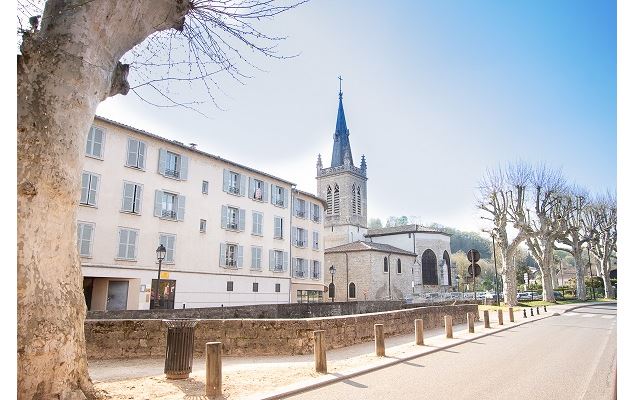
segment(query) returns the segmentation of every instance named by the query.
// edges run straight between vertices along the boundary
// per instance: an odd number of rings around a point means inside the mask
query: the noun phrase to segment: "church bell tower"
[[[364,235],[367,231],[367,167],[365,158],[362,154],[360,168],[354,165],[349,138],[349,132],[346,122],[343,104],[343,94],[341,90],[341,76],[340,79],[339,104],[338,108],[335,132],[333,136],[333,147],[330,167],[323,168],[321,157],[318,154],[317,169],[317,195],[327,201],[324,222],[325,247],[328,248],[364,239]]]

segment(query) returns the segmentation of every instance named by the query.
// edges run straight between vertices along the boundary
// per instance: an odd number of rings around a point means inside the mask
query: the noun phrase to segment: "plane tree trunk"
[[[119,58],[155,31],[181,27],[190,3],[178,0],[99,1],[90,2],[50,0],[45,5],[40,29],[25,33],[18,58],[17,91],[17,183],[18,187],[17,272],[17,320],[18,399],[81,399],[95,397],[87,369],[84,332],[85,306],[82,289],[82,277],[76,243],[76,208],[79,197],[81,167],[86,135],[93,120],[97,105],[109,96],[128,93],[127,66],[119,63]]]

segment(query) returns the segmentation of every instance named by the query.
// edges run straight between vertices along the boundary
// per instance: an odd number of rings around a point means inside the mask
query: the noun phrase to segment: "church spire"
[[[331,162],[331,167],[334,167],[344,165],[345,161],[353,166],[353,162],[349,139],[349,131],[346,124],[345,115],[343,105],[343,94],[341,90],[341,83],[342,79],[339,75],[340,84],[339,99],[339,104],[336,125],[336,130],[334,136],[333,152]]]

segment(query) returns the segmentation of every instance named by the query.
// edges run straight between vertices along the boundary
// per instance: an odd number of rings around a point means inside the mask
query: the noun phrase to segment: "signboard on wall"
[[[169,279],[170,274],[169,271],[162,271],[160,277],[161,275],[161,279]]]

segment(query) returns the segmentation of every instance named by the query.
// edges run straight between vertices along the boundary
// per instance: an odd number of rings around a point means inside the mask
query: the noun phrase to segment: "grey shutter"
[[[100,177],[96,175],[91,176],[91,180],[90,184],[92,190],[93,189],[95,193],[94,198],[94,203],[93,205],[97,206],[98,202],[99,189],[100,185]]]
[[[304,246],[306,247],[308,243],[308,232],[307,230],[303,230],[303,236],[302,241],[304,242]]]
[[[167,150],[161,148],[159,152],[158,171],[158,173],[164,176],[165,176],[166,165],[167,161]]]
[[[268,202],[268,193],[269,193],[268,189],[268,185],[267,183],[263,181],[262,187],[263,195],[263,200],[264,202]]]
[[[252,246],[251,249],[251,267],[252,269],[257,267],[256,258],[257,260],[256,254],[257,256],[257,248]]]
[[[292,243],[295,245],[297,245],[298,237],[298,232],[296,227],[292,227]]]
[[[227,212],[228,214],[227,206],[223,205],[222,207],[221,214],[221,226],[223,229],[227,229],[228,220],[227,219]]]
[[[141,185],[137,185],[136,187],[137,189],[136,194],[137,196],[135,204],[136,204],[136,211],[139,213],[141,213],[142,209],[142,198],[143,186]]]
[[[185,196],[179,195],[177,197],[177,204],[178,208],[177,215],[177,220],[179,221],[183,221],[184,219],[185,205]]]
[[[181,158],[180,165],[180,172],[179,174],[180,180],[187,180],[188,176],[188,170],[189,158],[181,155],[180,158]]]
[[[133,230],[130,230],[129,232],[128,241],[129,244],[128,249],[129,251],[130,249],[132,245],[132,256],[128,250],[127,258],[136,259],[137,251],[136,245],[137,243],[137,232]]]
[[[273,270],[274,268],[275,262],[274,257],[274,250],[269,250],[269,266],[270,270]]]
[[[310,204],[309,209],[309,219],[313,220],[314,212],[314,210],[313,203],[308,203]]]
[[[288,192],[290,192],[286,189],[283,189],[283,207],[286,208],[288,207]]]
[[[88,198],[89,183],[90,179],[89,175],[87,173],[83,173],[82,176],[82,187],[81,194],[80,203],[85,204],[87,204]]]
[[[257,221],[258,215],[255,213],[257,212],[252,212],[252,234],[258,234],[257,225]]]
[[[136,140],[131,138],[128,138],[127,145],[127,154],[126,165],[129,166],[137,167],[138,157],[139,141]]]
[[[238,268],[242,268],[243,264],[243,246],[236,246],[238,247],[237,266]]]
[[[245,218],[246,220],[245,214],[245,210],[243,209],[239,209],[239,229],[240,231],[244,231],[245,229]]]
[[[253,178],[249,177],[248,193],[248,197],[252,199],[254,199],[255,187],[255,181]]]
[[[245,195],[246,183],[246,176],[241,174],[240,176],[239,174],[239,179],[240,183],[239,188],[240,186],[240,193],[239,191],[240,196],[244,196]]]
[[[222,266],[226,266],[225,259],[226,249],[226,245],[225,243],[221,243],[220,246],[219,261],[219,265]]]
[[[163,192],[159,190],[155,190],[154,214],[154,216],[161,217],[162,215],[162,204]]]
[[[128,231],[124,229],[120,229],[119,232],[119,242],[117,258],[124,258],[126,257],[128,238]]]
[[[275,193],[275,187],[272,183],[271,186],[271,203],[274,204],[275,204],[275,197],[274,199]]]
[[[92,155],[93,132],[93,127],[91,127],[87,136],[86,144],[85,149],[85,154]]]
[[[103,154],[103,150],[104,134],[103,130],[100,129],[96,127],[94,127],[93,144],[92,155],[101,158]],[[94,153],[96,152],[97,154]]]
[[[229,189],[230,173],[227,169],[224,169],[223,172],[223,190],[224,192],[228,192]]]
[[[134,201],[135,193],[135,186],[136,185],[124,182],[123,192],[122,197],[122,211],[134,211],[133,205]]]
[[[138,149],[138,155],[137,166],[142,169],[145,169],[146,147],[145,143],[140,141],[138,143],[139,148]]]
[[[289,253],[287,252],[283,252],[283,270],[286,271],[288,267],[289,259]]]

